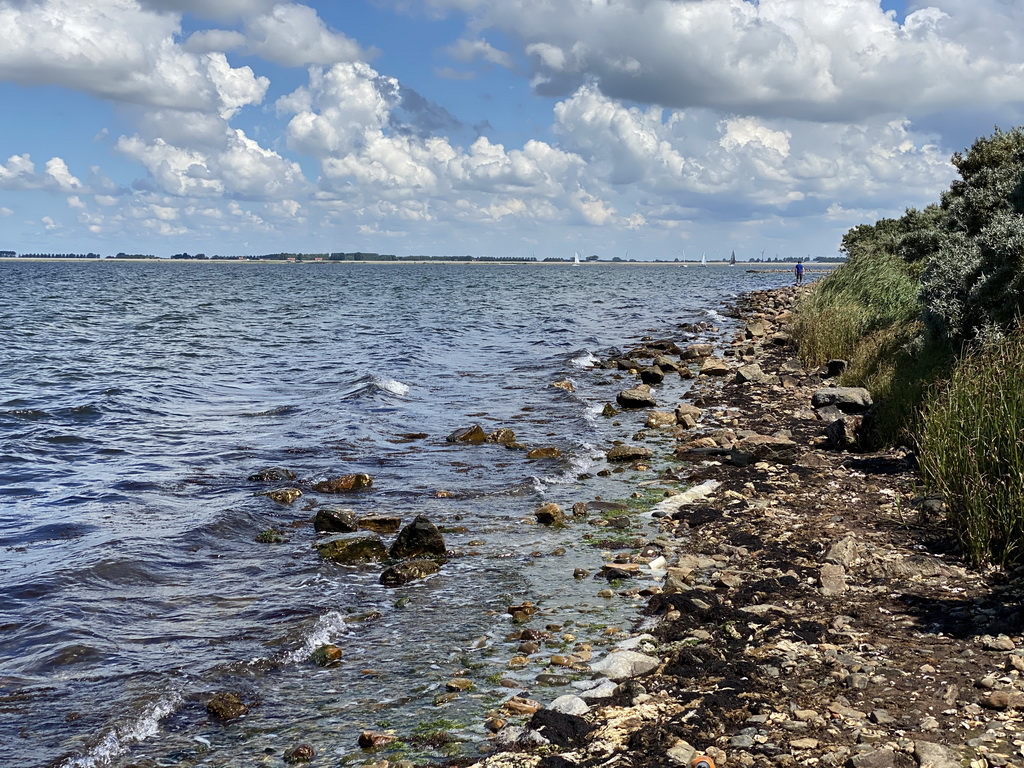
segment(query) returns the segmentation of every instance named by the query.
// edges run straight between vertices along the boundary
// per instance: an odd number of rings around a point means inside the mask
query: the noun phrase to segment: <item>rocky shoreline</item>
[[[587,667],[595,679],[578,681],[579,695],[563,696],[546,706],[514,696],[490,719],[497,751],[478,763],[479,768],[688,766],[696,754],[706,754],[723,766],[849,766],[859,768],[1024,766],[1024,651],[1018,574],[970,570],[961,560],[941,521],[939,502],[916,495],[913,453],[904,449],[869,453],[855,451],[865,394],[833,387],[837,368],[808,371],[795,360],[786,329],[798,287],[747,294],[736,308],[743,320],[737,338],[720,340],[720,355],[653,342],[606,365],[633,372],[641,381],[618,398],[620,407],[652,407],[642,399],[644,383],[654,383],[674,356],[701,366],[687,403],[674,411],[650,411],[647,428],[608,459],[642,464],[650,456],[644,442],[661,446],[667,430],[678,464],[666,473],[696,489],[682,494],[671,490],[650,510],[659,532],[643,550],[619,557],[607,567],[611,587],[620,589],[640,567],[660,581],[639,591],[647,600],[644,619],[630,639]],[[689,376],[689,366],[676,364],[674,372]]]

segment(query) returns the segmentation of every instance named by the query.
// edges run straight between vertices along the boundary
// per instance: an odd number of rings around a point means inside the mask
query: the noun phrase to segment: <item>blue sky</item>
[[[249,254],[282,251],[371,251],[409,255],[570,256],[573,251],[659,260],[736,251],[738,256],[832,254],[848,227],[935,201],[954,176],[948,157],[982,134],[1019,124],[1024,80],[1024,4],[995,0],[511,0],[362,0],[303,2],[248,0],[0,0],[0,96],[8,109],[0,133],[0,251]]]

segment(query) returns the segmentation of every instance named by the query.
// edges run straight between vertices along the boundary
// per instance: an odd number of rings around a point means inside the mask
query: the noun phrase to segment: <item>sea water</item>
[[[547,699],[566,691],[537,689],[538,666],[509,671],[509,606],[530,599],[542,609],[536,621],[582,638],[609,624],[629,629],[643,601],[597,598],[603,583],[571,578],[576,566],[596,571],[608,553],[584,541],[585,522],[557,530],[528,524],[537,505],[628,497],[646,478],[629,472],[601,478],[605,450],[643,425],[642,413],[604,419],[600,409],[636,380],[590,366],[647,335],[686,341],[680,324],[708,322],[729,330],[722,306],[744,291],[789,283],[791,275],[732,267],[647,265],[118,263],[0,262],[0,668],[0,764],[28,766],[282,766],[282,751],[305,741],[316,748],[320,764],[359,763],[359,731],[392,729],[400,738],[439,721],[461,741],[432,756],[476,754],[486,740],[482,717],[513,693],[498,678],[522,682],[522,694]],[[424,515],[443,528],[453,557],[437,576],[394,590],[379,585],[380,565],[342,566],[320,560],[311,519],[317,506],[345,506],[359,514]],[[467,445],[445,441],[450,432],[471,425],[512,429],[524,446],[558,446],[561,459],[535,461],[497,444]],[[247,477],[265,467],[288,467],[306,494],[290,506],[275,503]],[[373,488],[335,498],[309,491],[317,479],[358,472],[373,476]],[[236,691],[253,708],[247,717],[222,725],[204,709],[213,692]],[[473,678],[475,689],[440,707],[434,699],[454,676]],[[342,663],[323,669],[309,662],[310,653],[325,642],[344,648]],[[283,543],[257,541],[269,528],[283,533]],[[550,384],[570,380],[574,393]]]

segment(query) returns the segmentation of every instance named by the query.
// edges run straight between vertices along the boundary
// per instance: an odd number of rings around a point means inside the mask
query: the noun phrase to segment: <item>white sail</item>
[[[576,266],[580,266],[581,264],[580,255],[578,251],[577,250],[574,254],[574,260],[573,264]]]
[[[702,266],[706,266],[706,252],[705,250],[702,254],[701,263]]]

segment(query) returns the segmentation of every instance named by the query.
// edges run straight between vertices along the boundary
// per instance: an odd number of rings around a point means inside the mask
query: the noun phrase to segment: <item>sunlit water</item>
[[[443,716],[473,755],[483,742],[482,714],[515,691],[495,686],[496,673],[520,677],[526,694],[549,699],[565,690],[537,690],[537,667],[509,673],[508,604],[532,599],[543,608],[537,624],[558,623],[578,635],[608,623],[629,627],[639,603],[597,598],[601,583],[570,578],[574,567],[599,568],[604,553],[580,540],[587,525],[555,530],[523,523],[538,505],[628,496],[636,479],[629,474],[600,479],[604,449],[638,429],[643,415],[625,414],[615,425],[597,414],[624,384],[609,371],[589,370],[591,361],[648,334],[679,337],[680,322],[730,322],[714,312],[741,291],[787,283],[789,275],[725,267],[604,265],[254,265],[0,262],[0,547],[0,764],[29,766],[282,765],[282,750],[307,741],[331,764],[359,759],[356,737],[364,728],[393,728],[400,733]],[[394,590],[378,585],[380,566],[344,567],[320,561],[311,520],[315,504],[351,507],[361,514],[425,515],[445,529],[447,546],[459,554],[436,577]],[[533,462],[499,445],[467,446],[445,442],[450,431],[473,424],[513,428],[522,444],[562,448],[563,459]],[[272,465],[297,471],[307,495],[288,507],[269,500],[247,476]],[[204,704],[216,690],[238,691],[254,706],[249,716],[226,725],[210,720]],[[356,471],[372,475],[372,490],[328,498],[307,490],[314,480]],[[475,679],[476,690],[441,708],[433,699],[457,673]],[[310,652],[328,641],[344,647],[344,662],[326,670],[308,662]],[[259,543],[256,535],[272,527],[287,533],[286,543]],[[567,377],[577,385],[575,394],[549,385]]]

